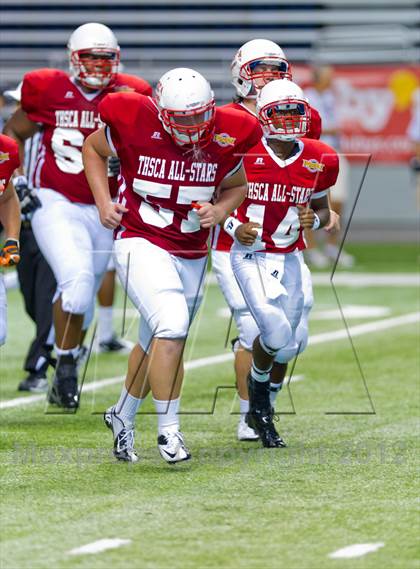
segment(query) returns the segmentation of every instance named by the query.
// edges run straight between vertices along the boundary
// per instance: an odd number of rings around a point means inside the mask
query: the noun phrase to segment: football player
[[[107,265],[112,245],[112,233],[101,225],[93,198],[84,174],[81,151],[84,139],[101,126],[97,107],[107,94],[123,90],[131,90],[147,94],[152,93],[149,84],[141,79],[118,72],[120,49],[113,32],[103,24],[89,23],[79,27],[71,34],[68,44],[70,63],[70,73],[54,69],[41,69],[26,74],[23,80],[21,106],[6,124],[5,132],[16,139],[23,149],[24,141],[42,127],[42,136],[35,173],[35,182],[42,207],[33,207],[32,227],[39,246],[57,280],[57,289],[53,309],[56,351],[58,360],[54,381],[49,396],[50,401],[69,409],[78,407],[78,394],[76,361],[82,336],[82,329],[86,329],[92,310],[94,296]],[[15,183],[22,188],[26,185],[26,179],[19,175]]]
[[[182,355],[190,324],[200,304],[206,264],[208,229],[216,225],[244,199],[247,187],[241,158],[261,137],[261,128],[256,118],[233,109],[215,109],[214,96],[208,81],[198,72],[188,68],[177,68],[165,73],[158,83],[155,99],[131,93],[111,94],[100,105],[100,113],[106,127],[93,134],[86,140],[83,151],[86,173],[104,226],[115,230],[114,254],[119,278],[141,315],[139,342],[130,356],[127,377],[119,401],[105,413],[105,422],[113,431],[115,457],[130,462],[138,460],[134,447],[134,417],[144,397],[143,384],[145,376],[150,384],[158,419],[158,446],[161,456],[169,463],[190,459],[190,455],[180,431],[178,414],[183,373]],[[111,202],[106,177],[106,159],[117,154],[121,163],[121,171],[118,204]]]
[[[279,79],[266,84],[257,95],[256,111],[264,132],[263,137],[243,160],[248,179],[248,195],[237,211],[237,217],[228,219],[225,224],[232,224],[231,231],[235,238],[231,251],[231,264],[241,292],[258,327],[258,334],[252,344],[252,365],[248,380],[250,408],[246,422],[259,436],[264,447],[284,447],[285,443],[278,434],[273,423],[273,410],[270,399],[270,375],[275,361],[283,365],[305,349],[308,337],[306,306],[308,295],[312,300],[312,291],[301,251],[306,247],[302,230],[309,228],[316,230],[328,224],[330,220],[328,190],[335,184],[338,173],[338,156],[333,149],[321,141],[304,138],[310,123],[310,107],[300,88],[289,79]]]
[[[0,251],[0,267],[5,267],[15,265],[19,262],[20,207],[16,193],[10,181],[11,176],[20,163],[18,146],[14,140],[4,135],[0,135],[0,222],[3,226],[6,239]],[[6,291],[2,272],[0,272],[0,346],[4,344],[6,340],[7,326],[7,312]]]
[[[259,436],[246,424],[245,417],[249,409],[247,386],[247,378],[250,368],[252,343],[258,332],[257,325],[248,309],[236,282],[230,265],[229,252],[233,242],[232,237],[218,226],[213,233],[212,244],[212,266],[219,285],[236,323],[240,338],[233,340],[233,347],[235,354],[235,371],[240,407],[240,417],[237,428],[237,436],[239,440],[256,440]],[[232,80],[236,93],[235,101],[225,106],[256,116],[256,98],[260,89],[269,82],[281,78],[292,79],[291,66],[280,46],[268,39],[254,39],[244,44],[237,52],[232,62]],[[271,398],[273,404],[282,387],[288,364],[277,362],[273,367],[271,381]],[[316,109],[310,107],[310,120],[306,137],[319,139],[321,132],[321,119]],[[304,267],[307,294],[305,296],[305,317],[308,313],[313,303],[309,270]]]

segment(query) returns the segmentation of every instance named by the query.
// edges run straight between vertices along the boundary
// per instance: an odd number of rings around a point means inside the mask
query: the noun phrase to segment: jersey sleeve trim
[[[243,158],[241,158],[237,165],[223,177],[224,180],[232,176],[237,172],[239,171],[243,164]]]
[[[113,152],[113,153],[117,155],[117,151],[111,137],[110,127],[106,125],[105,130],[105,134],[108,144]]]

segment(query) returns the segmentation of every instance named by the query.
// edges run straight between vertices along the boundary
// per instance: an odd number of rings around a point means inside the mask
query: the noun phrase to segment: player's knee
[[[276,355],[276,362],[281,363],[287,363],[295,358],[299,354],[303,353],[307,346],[308,342],[308,327],[302,327],[297,329],[295,336],[284,348],[280,349]]]
[[[261,337],[265,345],[269,347],[272,350],[277,352],[286,346],[291,341],[292,335],[292,329],[290,324],[287,319],[283,318],[280,319],[278,318],[271,318],[267,325],[261,330]]]
[[[73,314],[85,314],[91,305],[94,292],[94,277],[93,273],[86,271],[79,272],[75,278],[64,283],[60,283],[59,287],[61,295],[63,311]]]
[[[190,323],[190,318],[188,310],[187,310],[170,313],[170,311],[159,319],[155,326],[151,327],[152,331],[154,337],[166,339],[184,339],[187,337]]]

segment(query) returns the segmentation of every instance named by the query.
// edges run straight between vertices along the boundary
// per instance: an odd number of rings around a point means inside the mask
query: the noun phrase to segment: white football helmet
[[[116,38],[112,31],[105,25],[98,23],[88,23],[78,27],[71,35],[68,42],[68,46],[70,63],[70,69],[72,74],[82,85],[91,89],[102,89],[108,86],[113,82],[118,71],[120,56],[120,48]]]
[[[283,51],[278,44],[266,39],[255,39],[245,43],[237,52],[231,64],[232,82],[236,90],[237,96],[248,98],[256,98],[257,92],[263,85],[272,80],[284,78],[291,78],[290,65]],[[258,66],[264,66],[270,66],[271,69],[258,70]]]
[[[256,107],[257,115],[262,126],[265,138],[272,138],[283,141],[292,141],[305,135],[309,128],[310,120],[310,108],[307,97],[305,98],[302,90],[297,84],[287,79],[279,79],[271,82],[264,86],[258,94],[256,102]]]
[[[156,88],[156,101],[160,112],[159,117],[165,129],[179,145],[191,144],[203,147],[211,141],[214,129],[215,113],[215,107],[214,94],[208,81],[197,71],[187,68],[175,68],[165,73],[160,79]]]

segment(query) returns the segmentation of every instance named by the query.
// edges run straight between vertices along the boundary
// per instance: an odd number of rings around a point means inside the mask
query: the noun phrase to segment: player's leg
[[[192,315],[199,306],[200,277],[204,278],[205,263],[201,260],[184,263],[163,250],[142,239],[135,238],[122,240],[115,243],[116,266],[120,280],[128,288],[127,293],[142,315],[142,323],[140,335],[141,350],[136,349],[130,361],[131,372],[127,376],[126,384],[123,390],[122,399],[134,404],[127,396],[133,397],[140,394],[139,384],[144,382],[144,375],[150,384],[158,417],[158,436],[168,438],[173,442],[178,441],[177,452],[163,455],[172,445],[159,444],[159,448],[165,459],[181,460],[189,457],[179,433],[179,399],[183,373],[182,354]],[[184,281],[185,265],[190,269],[194,267],[194,273],[189,272],[189,278]],[[137,358],[147,352],[143,368]],[[129,422],[129,429],[133,428],[135,412]],[[131,377],[138,368],[140,372]]]
[[[51,270],[40,251],[30,226],[22,226],[20,238],[21,248],[21,259],[17,267],[20,289],[24,299],[26,311],[34,322],[36,326],[36,334],[29,348],[23,368],[28,372],[28,376],[20,383],[18,389],[22,391],[42,392],[47,390],[48,382],[46,374],[48,367],[52,361],[51,355],[54,339],[54,333],[52,325],[52,301],[56,288],[56,281]]]
[[[113,258],[111,255],[107,268],[97,295],[98,303],[98,351],[101,353],[110,353],[129,354],[133,346],[132,342],[118,337],[115,331],[113,322],[114,314],[115,288],[115,279],[116,273]]]
[[[256,254],[250,256],[243,253],[232,251],[231,258],[234,272],[243,295],[260,331],[260,335],[253,341],[253,357],[249,382],[250,412],[249,419],[252,425],[259,434],[264,446],[271,447],[284,446],[284,443],[276,431],[273,424],[272,409],[270,402],[270,377],[276,353],[283,347],[287,345],[292,334],[292,328],[286,315],[285,302],[287,291],[282,283],[284,274],[287,268],[287,256]]]
[[[240,416],[237,427],[237,440],[258,440],[258,435],[246,424],[245,417],[249,410],[249,403],[247,381],[252,359],[252,343],[258,332],[257,326],[247,307],[232,270],[229,252],[212,250],[212,268],[222,293],[230,309],[236,324],[239,336],[233,344],[235,377],[237,390],[239,398]]]
[[[78,404],[76,358],[77,358],[84,315],[91,305],[95,286],[95,277],[93,265],[93,245],[90,227],[92,213],[96,211],[95,206],[83,206],[70,202],[63,196],[51,190],[41,190],[42,207],[35,212],[32,222],[34,233],[41,250],[52,270],[57,281],[57,291],[53,309],[53,317],[56,336],[55,347],[58,358],[56,372],[50,399],[65,407],[75,408]]]

